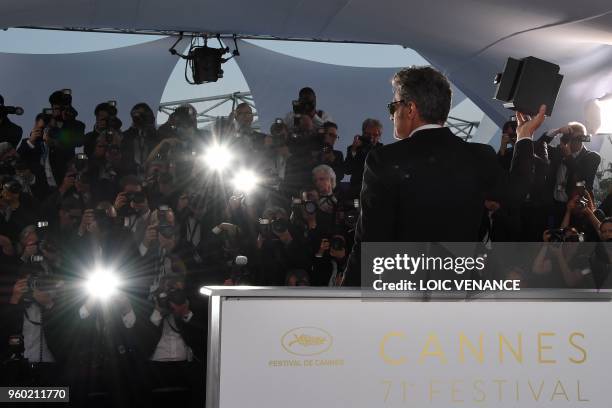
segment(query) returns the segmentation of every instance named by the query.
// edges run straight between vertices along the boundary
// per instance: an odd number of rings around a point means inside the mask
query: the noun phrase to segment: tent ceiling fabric
[[[492,76],[501,71],[508,56],[521,57],[532,55],[558,63],[566,76],[560,96],[560,103],[548,124],[555,126],[571,119],[582,119],[582,108],[587,100],[612,90],[611,78],[604,69],[612,57],[612,6],[608,0],[592,0],[585,2],[550,0],[519,0],[512,2],[505,0],[436,0],[425,2],[410,0],[312,0],[306,3],[278,0],[235,0],[222,4],[208,0],[150,0],[145,2],[133,0],[59,0],[52,2],[40,0],[3,1],[0,7],[0,27],[31,26],[191,31],[251,35],[269,35],[284,38],[312,38],[401,44],[414,49],[442,71],[499,125],[509,114],[498,103],[490,100],[493,93]]]
[[[49,106],[48,97],[55,90],[71,87],[73,94],[73,105],[79,113],[78,119],[86,123],[88,131],[92,128],[95,120],[93,112],[95,106],[102,101],[118,100],[119,117],[126,128],[130,125],[130,111],[133,105],[140,102],[147,102],[151,107],[156,112],[167,81],[177,61],[167,50],[174,41],[173,37],[137,45],[102,51],[70,54],[24,54],[0,53],[0,64],[3,78],[11,78],[0,83],[0,92],[4,97],[7,104],[22,106],[25,111],[23,116],[11,116],[11,120],[22,126],[26,136],[32,127],[35,115]]]
[[[291,101],[297,99],[299,90],[306,86],[313,88],[317,94],[317,107],[326,111],[338,125],[341,139],[337,142],[343,152],[352,141],[354,135],[360,134],[362,121],[367,118],[375,118],[381,121],[384,127],[383,140],[386,144],[392,141],[392,128],[386,106],[393,98],[390,81],[393,75],[399,68],[373,68],[349,67],[310,61],[281,54],[243,41],[239,41],[240,56],[236,60],[243,73],[253,95],[262,130],[266,132],[276,117],[283,118],[292,108]],[[453,86],[453,107],[465,100],[466,96]]]

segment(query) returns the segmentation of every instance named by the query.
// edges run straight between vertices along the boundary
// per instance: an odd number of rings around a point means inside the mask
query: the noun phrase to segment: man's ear
[[[410,117],[412,118],[417,112],[418,114],[418,110],[415,103],[413,101],[409,101],[409,102],[405,104],[406,114]]]

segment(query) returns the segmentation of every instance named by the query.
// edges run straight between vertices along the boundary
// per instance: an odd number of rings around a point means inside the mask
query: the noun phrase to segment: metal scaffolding
[[[446,122],[446,126],[453,130],[454,134],[468,142],[473,136],[473,135],[480,124],[480,122],[469,121],[449,116]]]
[[[231,107],[230,111],[233,111],[238,104],[243,103],[247,103],[253,110],[254,119],[253,126],[257,128],[257,121],[258,117],[251,92],[233,92],[235,93],[206,97],[182,100],[160,103],[159,107],[159,111],[169,115],[178,107],[185,104],[205,104],[204,109],[199,109],[199,105],[196,109],[198,111],[197,118],[198,123],[204,127],[212,124],[218,119],[219,115],[212,115],[211,112],[220,107],[225,106],[231,103]]]
[[[253,127],[258,129],[258,116],[251,92],[233,92],[235,93],[214,96],[174,101],[160,103],[159,110],[169,115],[179,106],[185,104],[209,104],[200,110],[196,106],[198,123],[203,127],[213,124],[219,117],[219,115],[212,115],[211,112],[220,107],[231,103],[231,110],[232,112],[239,103],[247,103],[253,110],[254,118]],[[467,141],[472,138],[480,122],[469,121],[454,117],[449,116],[446,123],[447,126],[452,129],[455,134]]]

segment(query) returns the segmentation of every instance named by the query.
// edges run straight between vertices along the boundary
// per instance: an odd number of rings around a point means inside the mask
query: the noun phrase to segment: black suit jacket
[[[361,197],[361,213],[355,230],[355,241],[346,272],[346,286],[357,286],[360,281],[360,252],[361,242],[476,242],[478,238],[485,195],[492,191],[496,191],[501,202],[514,207],[523,200],[529,188],[533,162],[533,144],[530,140],[520,141],[516,145],[510,173],[504,171],[500,166],[494,149],[488,145],[467,142],[456,136],[447,128],[419,130],[409,138],[371,151],[366,159]]]
[[[558,147],[551,148],[547,145],[552,141],[553,137],[545,134],[536,142],[542,151],[541,155],[548,159],[549,165],[545,189],[550,200],[552,200],[556,186],[557,173],[560,165],[563,163],[567,166],[567,175],[566,192],[569,198],[576,186],[576,182],[584,181],[587,190],[593,191],[593,186],[597,169],[601,161],[601,157],[597,152],[591,151],[583,147],[577,156],[564,157]]]

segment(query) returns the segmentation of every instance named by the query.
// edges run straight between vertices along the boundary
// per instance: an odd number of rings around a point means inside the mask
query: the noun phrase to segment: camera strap
[[[182,332],[177,328],[176,328],[172,325],[170,321],[169,316],[167,316],[166,315],[165,320],[172,331],[182,336]]]

